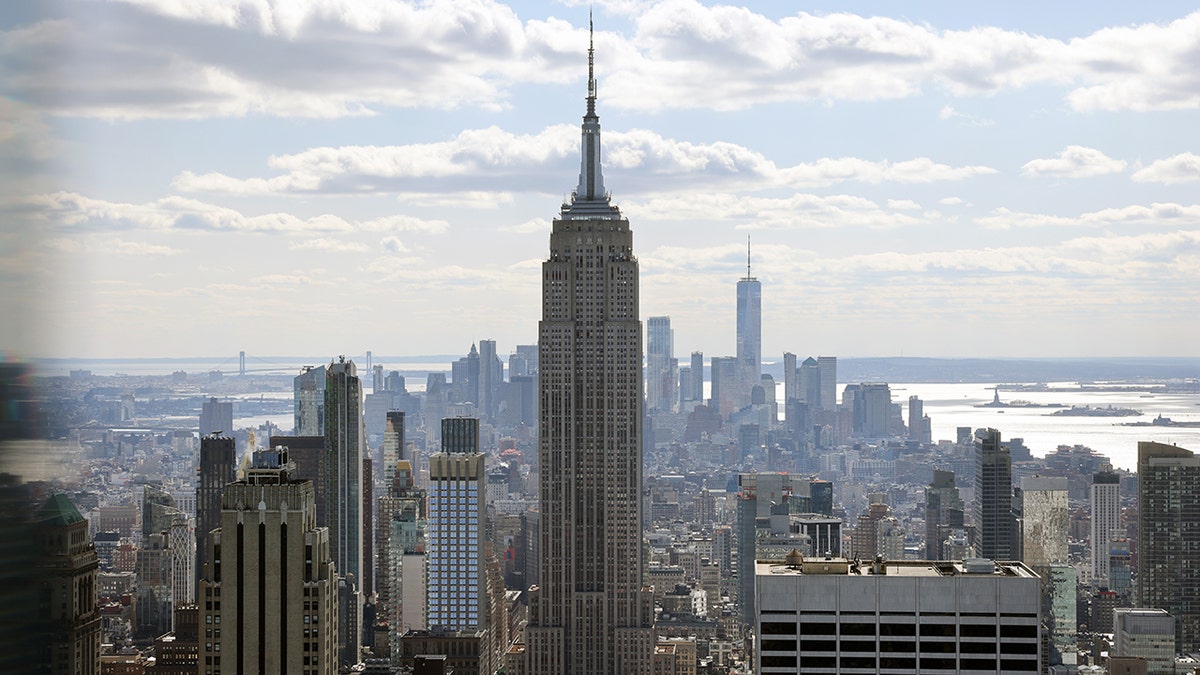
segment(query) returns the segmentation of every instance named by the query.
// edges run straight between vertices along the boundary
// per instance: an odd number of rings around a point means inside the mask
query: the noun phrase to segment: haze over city
[[[754,275],[763,282],[763,357],[791,350],[852,356],[1190,356],[1200,321],[1200,235],[1197,50],[1200,11],[1177,2],[964,7],[956,3],[884,4],[779,6],[594,2],[599,107],[604,121],[606,186],[635,227],[643,316],[671,315],[678,350],[733,353],[732,284],[745,273],[748,235]],[[583,2],[259,3],[227,2],[9,3],[0,19],[4,219],[1,312],[0,344],[17,357],[362,353],[446,354],[488,337],[506,347],[535,341],[549,222],[576,182],[588,6]]]

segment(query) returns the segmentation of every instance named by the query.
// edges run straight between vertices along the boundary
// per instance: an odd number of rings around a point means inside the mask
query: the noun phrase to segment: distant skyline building
[[[590,45],[587,110],[582,122],[580,183],[552,225],[549,256],[542,268],[543,312],[539,327],[540,388],[539,429],[540,586],[530,591],[525,655],[528,675],[650,675],[655,644],[653,594],[643,587],[642,518],[642,329],[638,304],[639,278],[631,228],[605,190],[601,170],[600,124],[596,111],[596,82],[593,71],[593,50]]]
[[[292,436],[324,436],[325,406],[326,368],[322,366],[305,366],[301,374],[294,377],[294,427]]]
[[[977,433],[974,517],[977,529],[978,551],[981,557],[993,560],[1006,561],[1014,559],[1016,552],[1016,526],[1012,505],[1012,465],[1008,448],[1001,443],[1001,434],[997,429],[982,429]]]
[[[1089,496],[1091,509],[1090,538],[1091,559],[1093,580],[1096,586],[1110,587],[1110,560],[1111,542],[1115,539],[1125,539],[1126,534],[1121,521],[1120,476],[1111,470],[1094,473]]]
[[[702,402],[705,400],[703,388],[704,380],[704,362],[703,353],[699,351],[692,351],[690,362],[691,373],[690,396],[688,400]]]
[[[210,564],[200,581],[201,625],[213,631],[201,637],[200,672],[227,675],[235,673],[331,675],[337,673],[338,623],[337,582],[326,528],[317,526],[313,483],[292,478],[286,448],[256,451],[245,478],[224,487],[221,505],[221,525],[207,542]]]
[[[935,469],[933,473],[933,482],[925,489],[926,560],[942,560],[949,559],[946,553],[944,544],[956,530],[962,530],[964,526],[964,503],[955,482],[955,472]]]
[[[203,401],[200,415],[199,432],[201,436],[217,433],[233,433],[233,401],[220,401],[214,397],[210,397],[207,401]]]
[[[819,406],[821,410],[832,411],[837,410],[837,356],[818,356],[817,359],[821,382],[821,392]]]
[[[1138,443],[1138,476],[1139,482],[1137,599],[1141,607],[1163,609],[1175,618],[1176,652],[1200,652],[1200,541],[1200,457],[1185,448],[1158,442],[1143,441]]]
[[[736,357],[739,371],[740,387],[734,400],[736,410],[750,403],[750,389],[759,383],[762,372],[762,324],[761,285],[758,279],[751,275],[750,250],[750,242],[748,237],[747,242],[747,265],[746,276],[738,281],[737,288],[736,337]]]
[[[669,316],[648,317],[647,324],[646,377],[646,399],[648,412],[669,412],[673,410],[676,399],[676,363],[673,356],[673,333]]]

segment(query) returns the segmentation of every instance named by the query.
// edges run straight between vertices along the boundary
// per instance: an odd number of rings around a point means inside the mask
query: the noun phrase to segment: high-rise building
[[[741,372],[738,361],[735,357],[712,357],[710,364],[710,405],[717,410],[721,418],[726,418],[732,413],[737,411],[740,407],[749,403],[749,397],[747,393],[745,403],[739,404],[739,391]]]
[[[1016,526],[1012,505],[1012,477],[1011,458],[1007,447],[1001,443],[1001,435],[998,430],[989,428],[977,431],[974,516],[978,535],[978,550],[981,557],[993,560],[1013,560],[1016,552]]]
[[[818,356],[817,359],[821,383],[821,392],[819,404],[820,409],[831,411],[836,410],[837,406],[836,396],[837,374],[837,358],[833,356]]]
[[[784,396],[785,412],[787,403],[791,400],[800,398],[800,390],[799,386],[797,358],[795,354],[790,352],[785,352],[783,356],[784,384]]]
[[[479,396],[476,401],[480,415],[484,419],[489,421],[493,419],[498,409],[503,383],[503,364],[497,353],[496,340],[485,339],[479,341]]]
[[[171,571],[171,595],[173,608],[194,604],[196,583],[195,561],[196,557],[194,521],[185,514],[177,513],[171,525],[168,546]],[[172,631],[176,626],[172,625]]]
[[[668,412],[672,410],[677,397],[675,392],[676,380],[675,371],[676,365],[673,355],[673,333],[668,316],[658,316],[647,319],[646,392],[647,409],[653,412]]]
[[[478,420],[471,418],[443,419],[443,451],[429,457],[430,474],[427,573],[428,584],[426,589],[429,627],[434,629],[473,630],[486,628],[488,615],[484,561],[486,489],[485,457],[478,452]],[[465,433],[448,433],[448,421],[463,432],[473,427],[475,439],[469,439]]]
[[[1097,587],[1109,587],[1110,576],[1109,572],[1110,544],[1114,539],[1124,539],[1126,534],[1121,524],[1120,477],[1113,471],[1102,471],[1094,474],[1090,492],[1091,519],[1090,528],[1090,543],[1093,584]]]
[[[530,592],[526,655],[529,674],[650,674],[655,643],[652,593],[642,587],[642,333],[638,303],[639,279],[630,226],[605,190],[601,170],[600,123],[595,109],[596,85],[592,71],[593,51],[589,46],[589,78],[586,114],[583,118],[580,183],[552,226],[549,257],[543,264],[543,314],[539,326],[540,423],[539,428],[541,570],[539,587]]]
[[[891,435],[890,423],[892,408],[890,387],[885,383],[862,383],[856,393],[854,399],[854,407],[853,430],[855,434],[865,438],[884,438]]]
[[[364,434],[362,410],[362,390],[354,363],[342,357],[326,367],[324,485],[326,516],[330,546],[339,580],[339,638],[342,642],[340,661],[357,663],[361,636],[361,597],[359,590],[363,581],[364,528],[363,507],[364,488],[362,475]]]
[[[1063,477],[1026,476],[1021,479],[1022,547],[1022,560],[1040,574],[1051,565],[1065,565],[1068,561],[1068,534],[1069,524],[1068,479]]]
[[[377,592],[378,622],[389,627],[389,652],[398,654],[399,637],[407,630],[425,630],[426,590],[426,491],[416,487],[411,464],[408,460],[399,460],[393,481],[389,485],[387,493],[378,500],[377,551]]]
[[[738,281],[737,289],[736,340],[736,355],[740,378],[740,387],[735,402],[737,409],[749,404],[749,390],[758,383],[761,375],[762,333],[761,285],[757,278],[751,276],[749,238],[747,244],[747,275]]]
[[[931,419],[923,412],[923,401],[916,395],[909,396],[909,414],[908,435],[909,439],[927,445],[932,442]]]
[[[954,530],[961,530],[964,526],[964,503],[955,482],[955,472],[935,469],[933,473],[933,482],[926,488],[925,511],[926,535],[926,544],[925,557],[930,560],[947,560],[943,545]]]
[[[101,614],[98,602],[99,559],[89,536],[88,523],[65,495],[57,494],[50,498],[35,515],[33,525],[38,566],[37,605],[25,609],[38,655],[37,662],[20,664],[31,671],[80,675],[96,675],[100,673]],[[5,570],[16,575],[27,570]],[[7,555],[20,554],[6,547]]]
[[[688,400],[700,402],[704,400],[703,384],[704,382],[704,368],[703,353],[695,350],[691,355],[690,367],[691,369],[690,398]]]
[[[1041,606],[1039,577],[1020,562],[997,565],[985,560],[946,562],[876,560],[862,563],[838,557],[805,558],[798,551],[777,563],[760,562],[755,565],[754,586],[758,605],[753,625],[758,647],[755,674],[824,673],[925,673],[929,672],[1042,673],[1039,655]]]
[[[292,478],[286,448],[256,451],[244,479],[225,486],[221,499],[221,525],[208,540],[208,561],[199,588],[201,623],[205,628],[200,654],[201,673],[252,673],[267,674],[311,673],[315,675],[337,673],[338,625],[337,584],[327,528],[317,526],[313,483]]]
[[[325,388],[327,379],[325,366],[305,366],[300,374],[294,378],[294,425],[293,436],[324,436],[325,414]]]
[[[211,398],[202,403],[199,425],[200,436],[217,433],[233,433],[233,405],[232,401],[222,402],[215,398]]]
[[[404,455],[405,433],[405,412],[392,410],[386,413],[385,430],[383,436],[382,447],[383,477],[385,486],[390,486],[395,476],[397,462],[402,459],[410,459]]]
[[[1143,441],[1138,444],[1138,555],[1137,594],[1139,606],[1166,610],[1175,618],[1176,650],[1180,652],[1200,652],[1200,570],[1200,489],[1200,457],[1188,450],[1163,443]]]
[[[1176,672],[1175,667],[1177,620],[1165,610],[1156,608],[1115,608],[1114,613],[1112,655],[1118,657],[1133,657],[1146,660],[1146,675],[1172,675]]]
[[[195,573],[194,582],[198,582],[207,560],[207,538],[210,531],[220,526],[221,496],[224,486],[235,481],[236,459],[235,439],[226,436],[210,435],[201,438],[199,456],[199,474],[196,493],[196,528],[195,532],[196,548]]]

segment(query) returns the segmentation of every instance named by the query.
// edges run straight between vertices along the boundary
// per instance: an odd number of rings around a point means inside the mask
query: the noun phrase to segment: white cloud
[[[951,206],[961,205],[965,203],[963,199],[955,196],[946,197],[939,200],[938,203],[942,205]]]
[[[404,244],[402,240],[394,236],[390,236],[382,238],[380,242],[383,249],[388,252],[394,254],[403,254],[409,252],[408,246]]]
[[[551,228],[551,224],[546,218],[533,218],[517,225],[501,226],[500,231],[520,234],[548,234]]]
[[[317,238],[305,240],[296,241],[289,244],[289,250],[310,250],[332,252],[361,253],[369,250],[365,244],[332,238]]]
[[[403,231],[433,233],[445,232],[449,224],[441,220],[426,220],[404,215],[392,216],[363,221],[349,221],[335,215],[325,214],[304,218],[288,213],[278,212],[249,216],[236,210],[188,198],[170,196],[143,204],[112,202],[67,192],[31,196],[15,207],[23,211],[43,227],[57,230],[80,231],[127,230],[131,229],[300,233],[311,232],[334,233]]]
[[[1170,185],[1200,180],[1200,155],[1189,152],[1184,152],[1165,159],[1157,160],[1133,173],[1132,180],[1139,182],[1156,182]]]
[[[985,228],[1004,230],[1019,228],[1048,227],[1082,227],[1103,228],[1123,226],[1162,227],[1187,227],[1200,226],[1200,205],[1183,205],[1172,203],[1153,203],[1149,205],[1132,205],[1084,213],[1077,216],[1061,216],[1049,214],[1016,212],[1005,208],[995,209],[991,215],[976,219],[977,223]]]
[[[949,105],[945,105],[939,112],[939,119],[946,120],[954,120],[963,126],[984,127],[992,126],[996,123],[992,119],[979,117],[966,113],[964,113]]]
[[[916,225],[925,222],[922,217],[883,208],[871,200],[846,194],[824,196],[801,193],[785,198],[743,196],[729,193],[704,193],[695,195],[654,197],[645,202],[626,202],[622,208],[628,216],[648,220],[660,220],[723,221],[741,223],[737,228],[749,230],[779,230],[863,227],[880,229]]]
[[[394,146],[350,146],[313,148],[299,153],[268,158],[269,167],[285,172],[274,177],[240,179],[217,173],[180,173],[171,185],[181,191],[233,194],[376,193],[429,194],[441,191],[472,196],[458,201],[459,205],[493,204],[490,195],[516,190],[543,194],[547,186],[558,185],[577,168],[579,129],[566,124],[550,126],[535,134],[516,134],[494,127],[464,131],[451,141]],[[870,160],[850,157],[828,158],[781,167],[760,152],[730,142],[695,143],[667,138],[653,131],[636,129],[625,132],[609,132],[604,135],[605,170],[621,175],[631,194],[643,194],[674,186],[761,189],[781,187],[817,187],[852,181],[867,183],[897,182],[909,184],[960,180],[996,173],[992,168],[979,165],[951,166],[923,157],[900,161]]]
[[[251,114],[314,117],[369,115],[390,107],[506,107],[513,86],[531,82],[580,82],[585,29],[555,18],[522,19],[511,7],[490,0],[422,2],[360,2],[356,0],[160,0],[71,4],[66,14],[0,33],[0,47],[10,65],[0,69],[2,89],[60,114],[112,118],[241,116]],[[1168,23],[1110,27],[1067,41],[987,26],[951,31],[892,17],[800,13],[775,20],[746,8],[724,5],[704,6],[694,0],[666,0],[653,3],[618,2],[613,8],[634,22],[631,36],[602,31],[595,36],[604,64],[600,89],[609,105],[634,109],[693,108],[737,109],[783,101],[866,101],[912,97],[933,86],[958,96],[984,95],[1041,84],[1061,87],[1074,110],[1163,110],[1200,108],[1200,80],[1193,56],[1200,11]],[[942,112],[968,125],[989,123],[949,107]]]
[[[904,199],[887,199],[887,207],[894,210],[920,210],[921,206],[915,201]]]
[[[1022,172],[1028,176],[1043,176],[1071,178],[1094,177],[1123,171],[1127,164],[1124,160],[1119,160],[1108,157],[1101,150],[1077,145],[1069,145],[1061,151],[1056,158],[1040,159],[1031,160],[1022,166]]]

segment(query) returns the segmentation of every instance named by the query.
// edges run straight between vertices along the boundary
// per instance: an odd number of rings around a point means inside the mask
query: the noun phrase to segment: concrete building
[[[837,409],[836,397],[837,375],[837,358],[833,356],[818,356],[817,359],[821,382],[821,393],[819,405],[820,410],[832,411]]]
[[[1091,509],[1090,544],[1093,585],[1097,587],[1108,587],[1110,582],[1109,573],[1109,563],[1110,543],[1115,539],[1125,539],[1125,532],[1121,525],[1120,477],[1114,472],[1106,471],[1094,474],[1089,496]]]
[[[756,613],[754,627],[758,647],[755,672],[764,675],[783,673],[1040,673],[1040,579],[1022,563],[997,563],[975,559],[962,562],[882,561],[858,564],[844,558],[807,559],[797,553],[785,561],[757,564],[755,574]]]
[[[609,198],[601,173],[600,130],[592,65],[594,52],[589,47],[589,88],[582,128],[580,183],[552,226],[549,257],[543,265],[543,314],[539,326],[540,391],[539,424],[541,585],[529,592],[530,621],[526,631],[527,672],[531,675],[603,675],[651,673],[655,640],[652,593],[642,587],[644,563],[642,551],[642,330],[638,306],[639,276],[629,224]]]
[[[1060,477],[1034,477],[1021,478],[1022,522],[1021,530],[1022,540],[1023,562],[1039,572],[1051,565],[1065,565],[1068,561],[1068,528],[1069,522],[1068,479]]]
[[[1114,610],[1113,627],[1113,640],[1112,655],[1118,657],[1135,657],[1145,659],[1148,675],[1175,675],[1176,635],[1176,621],[1172,615],[1161,609],[1129,608],[1118,608]]]
[[[38,589],[34,595],[37,605],[25,608],[37,662],[20,664],[32,671],[68,675],[98,675],[101,671],[100,655],[101,615],[98,600],[99,559],[89,537],[88,522],[64,494],[51,496],[34,516],[33,523]],[[22,574],[28,570],[6,570],[6,576]],[[14,557],[21,552],[6,548],[7,554]],[[9,546],[17,542],[6,541],[4,545]],[[13,626],[13,635],[21,635]]]
[[[427,623],[432,629],[470,630],[487,629],[488,611],[484,562],[486,478],[484,455],[478,452],[478,420],[470,418],[443,419],[443,451],[429,457],[430,473],[426,604],[428,608]],[[474,426],[475,436],[473,444],[468,444],[464,429]],[[450,431],[458,427],[460,432]]]
[[[335,571],[326,528],[317,526],[313,484],[309,480],[293,480],[286,448],[257,451],[244,479],[227,485],[222,495],[221,526],[208,537],[208,554],[199,589],[201,623],[200,672],[209,675],[256,673],[262,675],[298,673],[327,674],[337,673],[338,624]]]
[[[1176,650],[1182,652],[1200,652],[1200,570],[1200,528],[1195,525],[1200,522],[1200,456],[1177,446],[1154,442],[1139,442],[1138,476],[1139,480],[1137,599],[1140,606],[1162,609],[1174,616],[1176,633]]]

